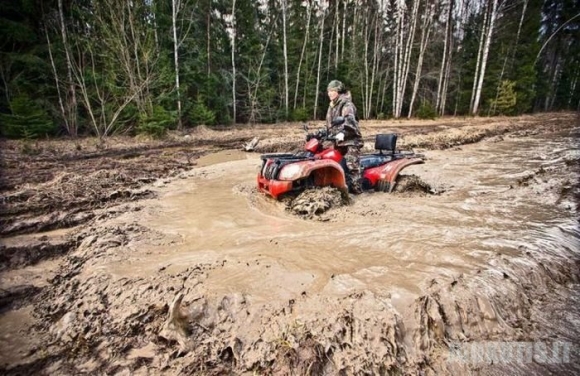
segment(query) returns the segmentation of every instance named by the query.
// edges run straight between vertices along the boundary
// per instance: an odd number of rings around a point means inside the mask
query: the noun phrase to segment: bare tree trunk
[[[284,65],[284,81],[285,87],[284,85],[285,97],[285,114],[286,120],[288,119],[289,109],[289,96],[288,73],[288,64],[287,45],[286,22],[286,0],[282,0],[283,29],[283,43]]]
[[[402,10],[398,9],[397,10],[396,30],[394,35],[395,39],[394,73],[393,80],[393,94],[392,111],[394,117],[397,118],[398,117],[397,110],[399,107],[399,103],[400,99],[399,94],[399,78],[401,74],[402,68],[402,63],[401,65],[402,58],[401,53],[402,49],[403,27],[403,14]]]
[[[178,126],[178,129],[182,130],[182,107],[180,85],[179,56],[179,45],[177,37],[177,27],[176,25],[178,12],[180,7],[181,7],[180,0],[172,0],[172,30],[174,53],[175,84],[176,88],[177,102]]]
[[[263,51],[258,67],[256,71],[256,78],[254,82],[251,79],[251,77],[247,77],[248,91],[250,94],[250,108],[249,123],[257,123],[260,119],[260,113],[261,111],[259,107],[260,104],[258,100],[258,92],[260,88],[261,74],[261,69],[263,65],[264,60],[267,53],[269,44],[272,34],[274,30],[274,25],[272,29],[268,35]]]
[[[577,85],[580,74],[580,67],[576,66],[573,78],[571,81],[568,99],[568,103],[567,104],[570,109],[572,105],[572,99],[576,90]]]
[[[339,3],[337,2],[335,6],[335,27],[336,39],[334,59],[334,67],[335,73],[338,69],[339,53],[340,40],[339,21]]]
[[[417,20],[418,8],[419,0],[415,0],[413,4],[413,9],[411,13],[411,25],[405,42],[404,35],[407,28],[405,25],[405,16],[406,10],[403,6],[397,9],[397,38],[395,60],[394,96],[394,103],[393,114],[395,118],[399,118],[401,115],[409,68]]]
[[[365,118],[366,119],[370,118],[372,114],[372,103],[374,91],[375,79],[378,71],[379,53],[380,49],[382,46],[380,32],[380,24],[379,19],[376,13],[374,17],[375,29],[374,43],[373,54],[373,63],[371,73],[371,82],[370,84],[371,90],[368,101],[369,105]]]
[[[550,72],[552,72],[551,75],[550,82],[548,90],[548,94],[546,97],[544,110],[548,111],[552,110],[556,95],[555,94],[557,90],[560,74],[561,66],[560,55],[555,55],[549,69]]]
[[[433,5],[431,5],[427,2],[425,6],[428,9],[425,13],[422,26],[421,27],[421,36],[420,49],[415,76],[415,79],[413,88],[412,95],[409,107],[408,118],[412,117],[414,103],[418,92],[419,84],[421,79],[424,56],[429,40],[431,29],[431,25],[433,17]]]
[[[411,16],[411,22],[412,24],[407,40],[404,57],[403,72],[400,83],[400,96],[399,107],[397,111],[397,117],[401,116],[402,109],[408,76],[413,44],[414,43],[415,33],[418,16],[418,11],[420,0],[414,0],[412,13]]]
[[[436,110],[439,115],[443,115],[445,111],[448,84],[451,65],[451,59],[453,52],[453,13],[455,4],[455,0],[451,0],[449,4],[445,32],[444,52],[443,52],[437,91]]]
[[[325,4],[321,3],[323,8],[322,14],[322,18],[320,22],[321,26],[320,27],[319,42],[318,65],[317,72],[316,91],[314,107],[314,113],[313,115],[315,119],[317,118],[318,102],[319,95],[320,91],[320,81],[321,69],[322,53],[324,38],[324,33],[325,13],[326,11],[324,7]]]
[[[473,112],[474,105],[475,99],[475,95],[477,87],[478,80],[481,62],[482,58],[482,54],[484,43],[486,32],[487,25],[488,11],[484,12],[484,16],[481,33],[479,46],[477,55],[476,66],[474,74],[472,93],[470,103],[470,112],[474,113]]]
[[[363,117],[366,118],[367,116],[367,112],[370,107],[370,102],[369,104],[370,97],[370,93],[373,89],[369,87],[369,68],[368,53],[370,41],[369,38],[370,31],[369,31],[372,26],[367,22],[363,25],[364,55],[364,85],[361,79],[363,105]]]
[[[448,90],[451,74],[453,47],[454,42],[452,36],[450,39],[450,47],[448,51],[448,57],[446,63],[446,69],[444,74],[442,91],[440,108],[441,108],[439,113],[442,117],[445,113],[446,103],[448,95]]]
[[[52,52],[52,47],[47,28],[45,25],[45,30],[50,61],[54,76],[58,99],[60,111],[61,111],[61,115],[65,124],[65,127],[68,133],[71,134],[70,130],[70,126],[67,113],[64,106],[61,92],[60,87],[60,81],[58,73]],[[9,99],[7,103],[10,103]]]
[[[206,28],[207,44],[207,77],[209,78],[211,74],[211,21],[212,5],[212,1],[208,0],[207,24]]]
[[[58,0],[59,15],[60,21],[60,28],[65,54],[67,65],[67,77],[69,86],[67,96],[66,94],[67,102],[67,115],[69,119],[69,133],[73,136],[77,135],[78,128],[77,109],[78,107],[76,89],[73,79],[73,66],[70,54],[70,47],[67,36],[62,0]]]
[[[145,82],[142,75],[141,70],[141,66],[142,64],[140,60],[139,51],[141,49],[139,37],[136,35],[134,21],[134,13],[131,8],[132,8],[132,4],[129,2],[127,2],[127,15],[129,23],[131,35],[131,43],[128,43],[128,45],[132,45],[133,49],[133,55],[130,60],[133,60],[134,67],[133,71],[137,78],[136,82],[134,82],[134,86],[133,90],[136,90],[136,87],[143,84]],[[144,110],[149,108],[146,98],[149,98],[148,94],[148,87],[146,87],[140,91],[136,101],[139,107]]]
[[[481,70],[477,87],[472,114],[475,115],[478,113],[478,110],[485,73],[488,55],[492,36],[494,29],[494,24],[496,16],[497,8],[497,4],[498,0],[493,0],[492,7],[490,17],[490,21],[489,26],[485,40],[485,46],[483,52],[481,67]]]
[[[309,0],[306,1],[307,7],[307,15],[306,30],[303,43],[296,76],[296,82],[294,100],[294,109],[296,109],[297,103],[298,92],[300,84],[300,76],[302,63],[304,59],[304,55],[309,38],[310,29],[310,25],[312,10],[312,5]]]
[[[527,7],[529,0],[524,0],[522,12],[520,19],[519,26],[518,24],[518,29],[514,46],[512,56],[511,66],[513,66],[517,49],[519,43],[519,39],[521,34],[521,31],[527,9]]]
[[[344,59],[345,42],[346,34],[346,26],[347,6],[347,2],[343,1],[342,29],[341,38],[341,53],[340,58],[342,62]]]
[[[235,125],[237,116],[236,111],[236,75],[235,52],[235,47],[236,29],[235,8],[236,4],[236,0],[233,0],[232,9],[232,18],[231,23],[232,21],[231,51],[232,73],[232,96],[233,118],[233,122]]]
[[[334,43],[335,35],[335,30],[336,18],[335,16],[332,20],[331,33],[328,43],[328,52],[327,57],[326,70],[327,74],[331,72],[331,65],[332,55]],[[330,10],[330,6],[329,4],[329,8]]]

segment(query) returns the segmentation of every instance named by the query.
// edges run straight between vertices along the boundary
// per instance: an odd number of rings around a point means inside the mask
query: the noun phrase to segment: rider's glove
[[[335,140],[340,142],[344,141],[345,134],[342,132],[339,133],[334,136]]]

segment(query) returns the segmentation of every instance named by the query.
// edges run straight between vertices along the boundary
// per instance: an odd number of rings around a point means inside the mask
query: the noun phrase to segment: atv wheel
[[[421,180],[418,176],[414,175],[399,175],[397,178],[395,188],[394,186],[393,192],[401,193],[402,192],[412,192],[433,193],[432,187],[427,183]]]
[[[335,188],[327,187],[316,187],[314,188],[306,189],[296,197],[287,203],[287,210],[288,210],[297,215],[307,218],[312,218],[320,215],[332,208],[341,206],[345,204],[341,191]]]
[[[389,181],[384,180],[380,180],[376,183],[375,187],[375,191],[380,192],[389,192],[390,186],[391,186]]]

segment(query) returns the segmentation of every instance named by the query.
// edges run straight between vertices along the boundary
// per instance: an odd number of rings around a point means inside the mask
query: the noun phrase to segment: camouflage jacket
[[[362,137],[356,117],[356,108],[351,99],[350,92],[344,94],[340,94],[337,99],[331,102],[328,109],[326,117],[326,126],[330,134],[334,135],[340,132],[344,132],[345,136],[344,141],[338,143],[338,146],[363,145]],[[336,126],[331,125],[333,119],[339,116],[343,116],[347,120],[342,125]]]

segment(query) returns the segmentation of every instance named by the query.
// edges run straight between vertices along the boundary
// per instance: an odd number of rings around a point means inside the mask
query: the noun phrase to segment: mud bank
[[[4,374],[71,374],[86,373],[153,374],[453,374],[547,374],[578,374],[580,367],[577,349],[571,352],[565,363],[494,364],[463,361],[452,356],[458,345],[485,342],[567,342],[578,346],[578,300],[580,235],[578,218],[579,158],[573,144],[578,132],[512,135],[442,152],[429,152],[427,163],[412,171],[439,194],[408,191],[388,196],[370,193],[355,197],[351,205],[340,205],[313,216],[295,216],[281,203],[271,202],[256,194],[253,185],[257,156],[195,169],[161,185],[144,187],[155,194],[137,202],[103,209],[98,216],[68,232],[28,238],[12,238],[6,258],[8,265],[2,272],[1,369]],[[38,245],[51,240],[55,246],[50,262],[41,258],[27,263],[17,258],[17,247],[34,240]],[[66,252],[55,250],[60,238],[67,246]]]

